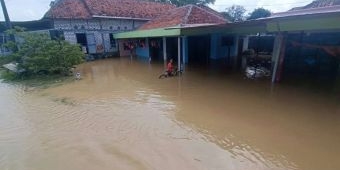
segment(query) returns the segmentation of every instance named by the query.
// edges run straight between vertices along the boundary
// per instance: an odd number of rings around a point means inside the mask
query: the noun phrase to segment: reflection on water
[[[74,170],[113,169],[186,169],[242,170],[246,169],[259,170],[331,170],[340,169],[340,108],[336,94],[316,93],[284,85],[271,86],[268,82],[245,80],[236,75],[213,72],[205,72],[195,68],[187,68],[187,72],[181,77],[162,79],[157,78],[162,71],[162,64],[150,64],[123,59],[114,59],[87,63],[77,68],[82,74],[82,80],[49,89],[32,91],[20,86],[0,83],[0,169],[9,170],[51,170],[70,169]]]

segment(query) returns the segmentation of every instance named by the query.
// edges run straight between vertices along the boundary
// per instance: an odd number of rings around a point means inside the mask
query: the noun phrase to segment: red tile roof
[[[50,9],[45,15],[46,18],[76,18],[81,19],[90,18],[91,16],[89,12],[86,7],[85,3],[81,0],[60,0],[50,8]]]
[[[188,5],[174,9],[168,11],[156,18],[148,22],[140,27],[140,29],[150,29],[161,28],[179,26],[183,25],[210,24],[224,24],[228,22],[228,21],[216,12],[211,9],[207,7],[202,7],[194,5]]]
[[[152,19],[156,17],[165,11],[176,8],[174,6],[169,4],[144,1],[140,0],[60,0],[56,3],[55,3],[45,15],[46,18],[56,18],[79,19],[86,19],[90,18],[94,16],[105,16],[123,18],[133,18],[148,19]]]

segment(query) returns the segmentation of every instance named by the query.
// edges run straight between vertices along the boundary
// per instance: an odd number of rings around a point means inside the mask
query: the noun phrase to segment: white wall
[[[95,18],[97,19],[81,20],[60,19],[54,21],[54,27],[56,30],[60,30],[64,31],[65,40],[73,44],[77,43],[76,37],[76,33],[93,33],[95,36],[96,46],[103,45],[105,49],[105,52],[110,52],[117,51],[117,48],[111,48],[109,34],[114,33],[133,30],[146,22],[147,21],[139,21],[141,20],[136,21],[132,20],[116,19],[101,19]]]

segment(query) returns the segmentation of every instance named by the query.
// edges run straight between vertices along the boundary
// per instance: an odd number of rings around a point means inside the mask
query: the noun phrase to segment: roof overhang
[[[265,23],[266,21],[267,28],[266,28],[268,32],[277,32],[288,31],[286,32],[295,31],[304,31],[321,30],[325,30],[340,29],[340,12],[338,13],[316,14],[303,15],[299,16],[289,16],[276,18],[272,18],[264,19]]]
[[[174,28],[176,29],[162,28],[158,28],[158,29],[140,30],[133,31],[120,33],[114,34],[114,38],[116,39],[120,39],[137,38],[154,37],[161,37],[176,36],[180,36],[180,29]]]
[[[119,39],[137,38],[156,37],[163,37],[184,36],[190,36],[207,34],[216,33],[222,32],[224,28],[221,26],[225,25],[207,24],[201,24],[199,25],[193,25],[177,26],[164,28],[160,28],[144,30],[139,30],[133,31],[114,34],[114,38]]]
[[[290,32],[305,31],[315,31],[340,30],[340,12],[330,12],[328,13],[314,13],[310,14],[296,15],[280,17],[273,17],[263,18],[255,20],[251,20],[242,22],[230,23],[219,25],[203,25],[180,27],[182,26],[167,28],[162,28],[146,30],[140,30],[115,34],[114,37],[118,39],[129,38],[157,37],[180,36],[191,36],[209,34],[215,33],[226,34],[249,35],[249,34],[264,33]]]

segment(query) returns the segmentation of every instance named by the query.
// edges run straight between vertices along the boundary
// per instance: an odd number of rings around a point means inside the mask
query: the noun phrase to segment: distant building
[[[26,31],[34,32],[38,32],[47,34],[51,36],[51,37],[55,37],[55,31],[53,30],[53,26],[50,20],[44,19],[40,20],[32,21],[19,21],[21,22],[16,21],[12,21],[11,24],[15,27],[21,27],[25,28]],[[6,55],[11,53],[8,49],[3,46],[8,41],[9,37],[9,36],[4,33],[7,29],[6,27],[6,23],[3,21],[1,22],[0,23],[0,55]]]

